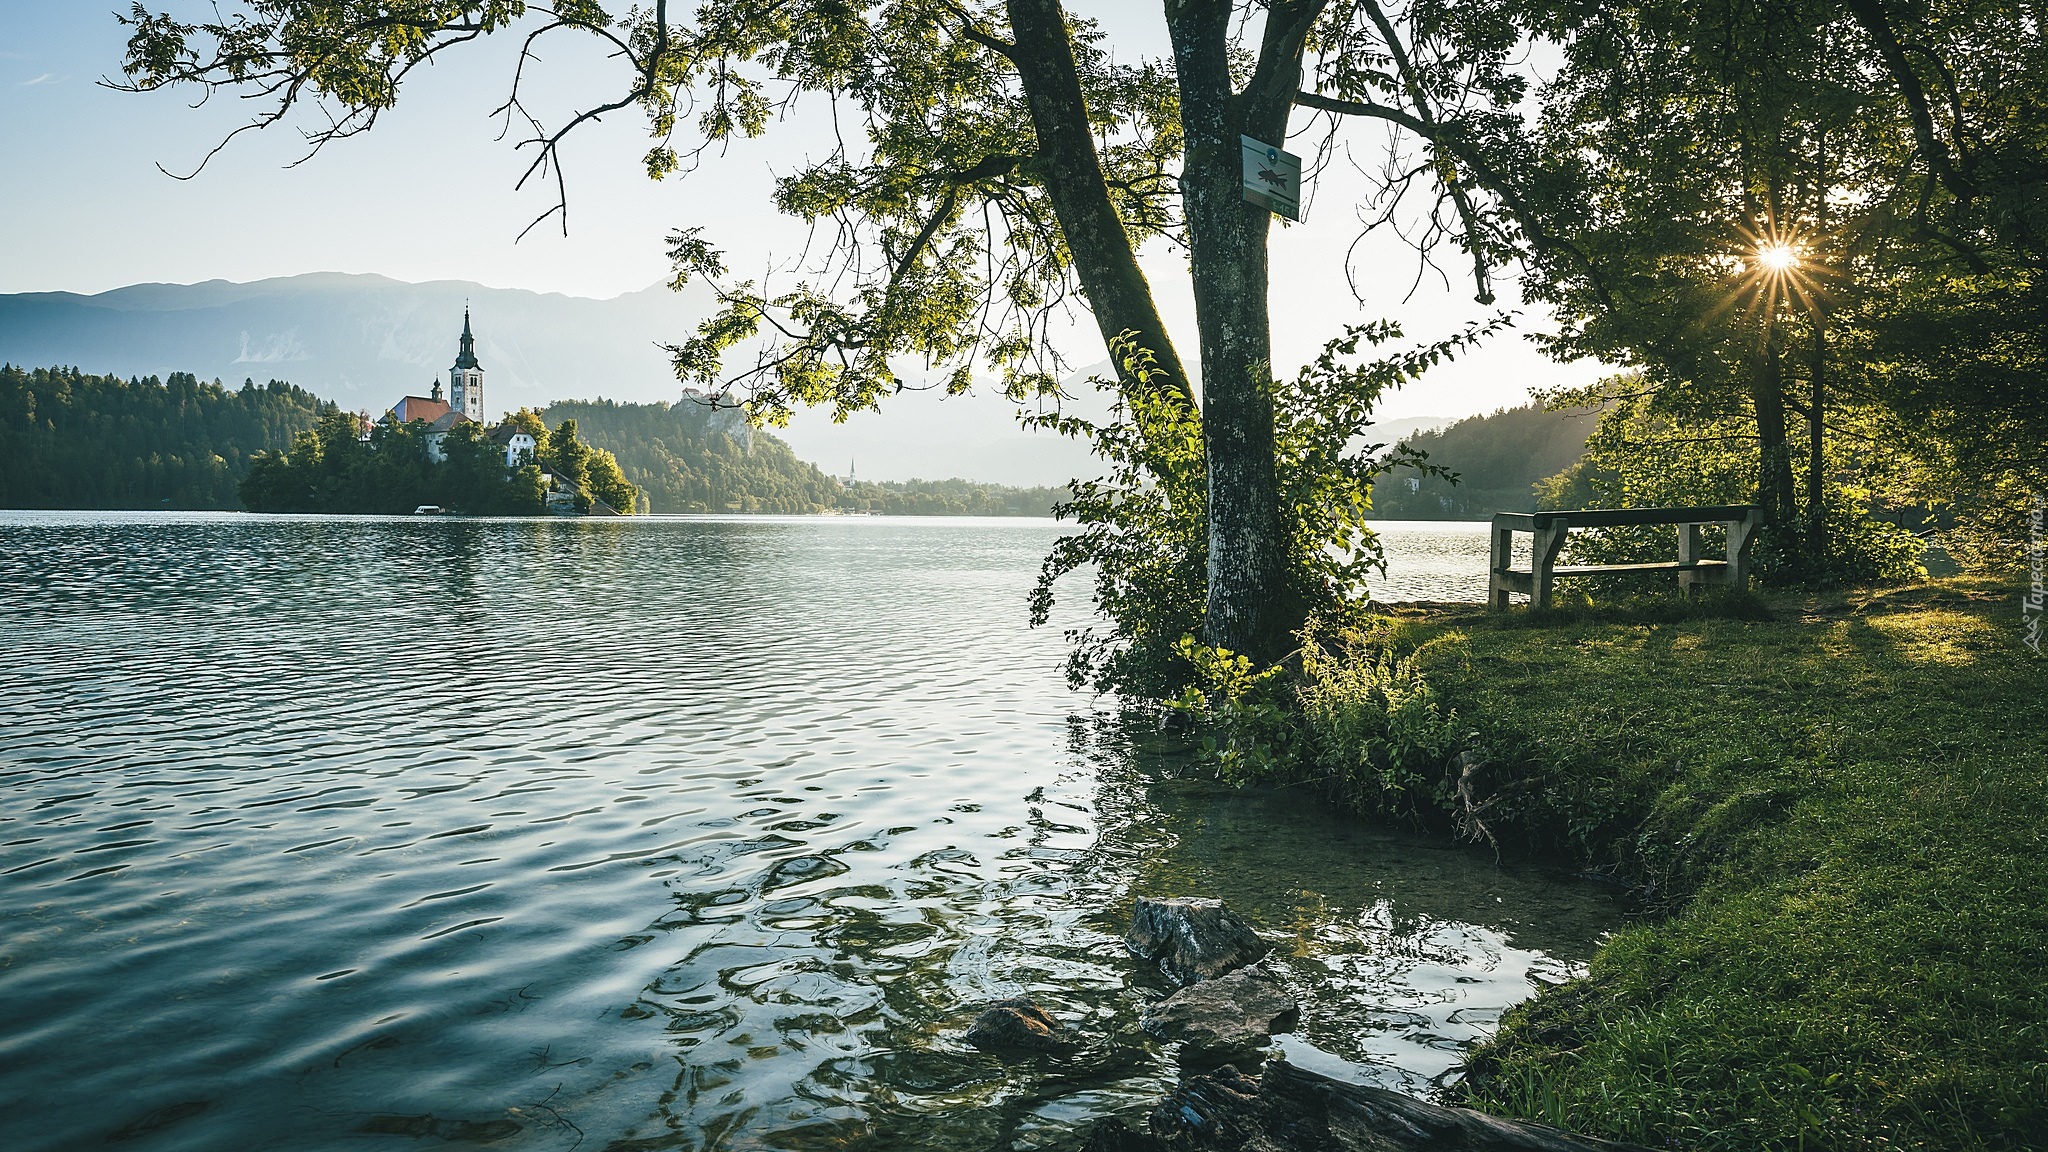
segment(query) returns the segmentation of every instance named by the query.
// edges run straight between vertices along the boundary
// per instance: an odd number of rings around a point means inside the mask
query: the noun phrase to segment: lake
[[[1119,945],[1133,895],[1219,895],[1277,945],[1271,965],[1304,1002],[1303,1028],[1279,1043],[1296,1062],[1425,1095],[1512,1002],[1576,973],[1618,914],[1603,892],[1541,872],[1496,869],[1490,854],[1335,820],[1310,796],[1234,793],[1061,677],[1062,625],[1084,620],[1086,587],[1074,583],[1053,628],[1027,629],[1024,596],[1057,529],[1050,521],[848,518],[493,521],[0,512],[0,1148],[33,1149],[835,1149],[1047,1147],[1096,1115],[1141,1106],[1175,1078],[1172,1050],[1136,1031],[1140,1010],[1169,989]],[[1380,599],[1482,599],[1485,525],[1387,525],[1391,570]],[[1032,995],[1090,1045],[1077,1065],[1006,1064],[959,1041],[988,1000]]]

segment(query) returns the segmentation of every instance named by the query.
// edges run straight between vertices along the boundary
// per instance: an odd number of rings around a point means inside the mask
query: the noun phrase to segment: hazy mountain
[[[28,366],[73,365],[94,372],[162,376],[181,371],[229,383],[282,378],[350,407],[383,410],[405,393],[420,393],[446,374],[455,357],[466,302],[474,312],[478,356],[487,372],[487,396],[492,410],[536,406],[557,398],[604,395],[629,400],[674,399],[679,391],[656,339],[678,337],[692,327],[696,313],[687,300],[659,287],[602,301],[450,281],[410,284],[378,276],[321,273],[243,284],[215,281],[192,285],[138,284],[90,296],[67,293],[0,294],[0,360]]]
[[[165,377],[180,371],[238,386],[245,378],[285,380],[350,408],[380,413],[405,394],[426,394],[454,362],[465,304],[470,310],[491,413],[585,398],[644,403],[678,400],[681,391],[657,342],[687,335],[710,305],[701,292],[676,294],[661,286],[600,300],[448,281],[413,284],[373,275],[319,273],[247,283],[144,284],[91,295],[60,293],[0,294],[0,361],[28,367],[75,366],[90,373]],[[798,456],[840,476],[850,467],[864,480],[963,478],[1017,486],[1051,485],[1101,472],[1081,443],[1018,429],[1010,405],[997,396],[943,397],[942,393],[907,391],[838,425],[821,413],[803,413],[778,434]],[[1372,434],[1390,441],[1450,418],[1421,418],[1380,424]],[[1104,399],[1077,382],[1077,411],[1100,416]],[[1107,362],[1079,369],[1076,380],[1108,371]]]
[[[1433,432],[1456,422],[1459,418],[1450,416],[1426,416],[1388,420],[1374,424],[1367,432],[1372,440],[1394,444],[1421,433]]]
[[[777,431],[798,453],[833,474],[844,476],[850,464],[861,478],[888,479],[964,477],[1020,487],[1061,484],[1070,478],[1095,478],[1104,471],[1083,443],[1043,433],[1025,432],[1015,427],[1011,406],[996,396],[945,397],[940,393],[905,393],[885,401],[880,412],[856,414],[838,426],[816,415],[799,416],[791,428]],[[1107,414],[1107,399],[1087,385],[1086,380],[1112,371],[1107,360],[1076,369],[1067,382],[1071,409],[1096,420]],[[1452,415],[1389,419],[1368,429],[1369,439],[1389,444],[1454,423]]]

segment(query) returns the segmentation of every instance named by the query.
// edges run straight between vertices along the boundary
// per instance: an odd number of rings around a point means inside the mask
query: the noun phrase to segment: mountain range
[[[674,401],[681,392],[659,341],[685,337],[711,305],[701,291],[676,293],[660,285],[602,300],[452,281],[409,283],[375,275],[317,273],[245,283],[138,284],[91,295],[62,292],[0,294],[0,361],[26,367],[74,366],[89,372],[162,377],[181,371],[230,385],[281,379],[355,409],[380,413],[404,394],[426,394],[454,360],[465,308],[469,311],[492,414],[565,400]],[[1009,405],[994,397],[957,397],[911,391],[889,399],[880,410],[835,425],[822,413],[804,413],[778,434],[800,456],[837,475],[849,468],[866,480],[962,478],[1020,486],[1050,485],[1100,472],[1084,445],[1016,427]],[[1374,433],[1390,439],[1449,422],[1449,417],[1389,421]],[[1100,398],[1077,383],[1080,411],[1099,412]],[[1076,378],[1107,372],[1107,362],[1080,369]]]
[[[678,390],[656,338],[680,336],[693,326],[696,312],[685,299],[659,286],[602,301],[446,280],[415,285],[375,275],[320,273],[248,283],[141,284],[88,296],[64,292],[0,295],[0,359],[27,366],[74,365],[91,371],[162,376],[181,371],[238,385],[243,379],[284,379],[351,407],[384,408],[405,392],[421,392],[446,373],[455,356],[465,307],[474,310],[478,357],[487,369],[493,408],[538,407],[553,399],[601,395],[627,400],[674,399]]]

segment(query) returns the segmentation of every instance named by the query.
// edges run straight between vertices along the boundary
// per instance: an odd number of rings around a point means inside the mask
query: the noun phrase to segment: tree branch
[[[1164,382],[1193,404],[1193,384],[1170,340],[1124,226],[1110,198],[1086,107],[1065,14],[1058,0],[1006,0],[1017,51],[1014,58],[1037,139],[1036,157],[1059,227],[1106,345],[1132,332],[1137,345],[1152,354],[1156,365],[1147,375],[1152,387]],[[1138,387],[1141,382],[1121,363],[1117,375],[1127,386]]]
[[[1959,200],[1969,201],[1978,190],[1974,180],[1954,164],[1948,145],[1935,135],[1930,103],[1924,87],[1908,60],[1883,5],[1883,0],[1846,0],[1847,6],[1870,36],[1906,103],[1917,144],[1928,162],[1930,170]]]
[[[1478,183],[1506,204],[1523,234],[1537,250],[1562,254],[1578,265],[1602,306],[1611,306],[1614,301],[1602,273],[1585,251],[1549,231],[1541,215],[1500,172],[1484,161],[1454,124],[1433,124],[1399,108],[1374,102],[1334,97],[1302,90],[1294,95],[1295,104],[1336,114],[1380,119],[1409,129],[1446,151],[1477,179]]]

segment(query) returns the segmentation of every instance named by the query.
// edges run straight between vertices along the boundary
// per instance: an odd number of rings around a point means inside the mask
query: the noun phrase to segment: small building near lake
[[[489,438],[504,449],[506,466],[511,469],[535,462],[537,450],[537,440],[531,433],[510,423],[502,423],[492,430]]]

